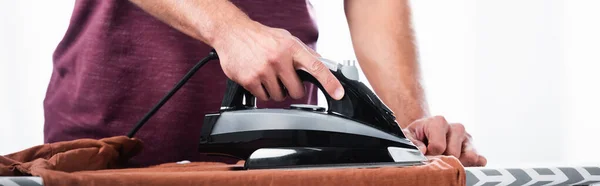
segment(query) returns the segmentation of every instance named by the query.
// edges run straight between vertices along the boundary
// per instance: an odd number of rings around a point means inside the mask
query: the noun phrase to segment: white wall
[[[563,89],[565,95],[563,112],[566,116],[563,123],[565,131],[560,134],[566,133],[568,137],[565,139],[566,147],[563,152],[568,154],[569,160],[583,162],[594,162],[598,165],[600,150],[600,121],[597,116],[600,116],[600,82],[600,51],[600,24],[597,19],[600,18],[600,1],[569,1],[569,3],[565,3],[565,9],[564,28],[561,28],[565,34],[564,43],[564,49],[565,59],[564,63],[565,79],[565,86]]]
[[[596,50],[600,42],[598,21],[600,2],[592,0],[571,1],[563,0],[515,0],[493,1],[459,0],[452,1],[432,0],[428,1],[412,1],[416,34],[427,94],[433,114],[445,115],[451,121],[464,123],[475,138],[475,142],[481,152],[488,157],[490,166],[517,166],[556,165],[600,163],[597,132],[600,128],[595,116],[600,104],[600,90],[597,85],[600,57]],[[66,29],[73,1],[0,1],[0,154],[13,152],[42,142],[43,113],[42,102],[51,68],[51,54]],[[349,35],[343,12],[342,0],[312,0],[316,9],[321,32],[318,50],[323,56],[337,60],[354,59]]]
[[[21,0],[17,1],[0,1],[0,154],[4,154],[17,151],[28,147],[43,143],[43,110],[42,103],[51,72],[52,63],[51,58],[55,47],[62,37],[67,28],[74,1],[46,1]]]
[[[441,0],[420,1],[412,0],[413,16],[421,65],[423,70],[427,97],[431,106],[432,113],[446,116],[450,121],[463,123],[473,136],[480,152],[488,157],[489,166],[538,166],[595,164],[600,163],[599,122],[595,119],[600,92],[597,85],[600,58],[596,51],[600,42],[598,21],[600,2],[591,0],[583,1],[551,0],[514,0],[492,1],[462,0],[449,1]],[[342,7],[342,0],[313,0],[318,13],[321,35],[318,50],[322,55],[336,59],[354,59]]]

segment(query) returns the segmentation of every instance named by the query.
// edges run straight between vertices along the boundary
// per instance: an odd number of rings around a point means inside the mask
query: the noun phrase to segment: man
[[[221,61],[207,64],[135,135],[146,143],[143,153],[131,161],[141,166],[184,160],[234,162],[232,159],[202,156],[196,151],[204,114],[218,110],[228,76],[258,97],[260,107],[281,107],[294,103],[316,104],[316,89],[312,85],[300,83],[294,69],[305,69],[324,85],[326,92],[336,99],[341,98],[345,92],[338,81],[317,58],[314,46],[319,35],[311,14],[311,5],[305,0],[129,0],[102,1],[82,0],[76,2],[69,28],[54,54],[54,69],[45,101],[45,142],[52,142],[82,138],[99,138],[125,134],[193,65],[213,48],[218,52]],[[450,124],[441,117],[429,117],[422,89],[419,83],[419,74],[410,26],[409,8],[405,0],[391,1],[345,0],[345,8],[357,58],[374,90],[396,114],[400,125],[423,152],[429,155],[454,155],[466,166],[481,166],[486,164],[485,158],[477,154],[463,126],[459,124]],[[289,96],[284,95],[280,82],[286,87]]]

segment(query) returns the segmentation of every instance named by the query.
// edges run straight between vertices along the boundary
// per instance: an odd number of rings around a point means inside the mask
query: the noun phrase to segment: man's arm
[[[375,91],[394,112],[400,125],[409,139],[426,155],[452,155],[459,159],[464,166],[485,166],[487,162],[486,158],[478,154],[472,144],[471,135],[467,132],[462,124],[456,123],[450,123],[441,116],[430,117],[422,88],[420,82],[419,66],[416,57],[413,32],[411,28],[410,9],[407,0],[374,1],[370,0],[345,0],[345,8],[355,53],[365,74]]]
[[[420,81],[419,65],[416,60],[416,55],[413,32],[411,26],[410,9],[407,0],[376,1],[370,0],[345,0],[345,11],[356,56],[364,73],[374,90],[387,106],[396,114],[397,120],[401,127],[405,128],[414,121],[428,115],[428,108]]]
[[[240,24],[248,25],[251,21],[249,17],[229,1],[217,0],[129,0],[133,3],[158,19],[168,24],[178,30],[192,37],[210,45],[214,45],[215,39],[221,37],[217,34],[224,33],[229,25]]]
[[[252,20],[232,3],[226,0],[129,0],[158,19],[180,31],[213,47],[219,55],[219,61],[226,76],[241,85],[259,99],[281,101],[286,97],[280,85],[280,81],[286,87],[290,97],[298,99],[304,96],[304,88],[296,74],[295,69],[304,69],[318,80],[329,94],[336,99],[342,99],[345,90],[325,65],[320,62],[312,49],[308,48],[298,39],[285,30],[277,28],[272,28]]]

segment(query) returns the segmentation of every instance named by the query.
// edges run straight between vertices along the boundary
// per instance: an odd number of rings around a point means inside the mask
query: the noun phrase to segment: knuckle
[[[266,57],[266,64],[269,65],[277,65],[279,62],[281,58],[281,56],[280,52],[276,52],[272,51],[270,53],[269,51]]]
[[[436,115],[438,116],[434,116],[433,119],[436,123],[447,123],[447,122],[444,116]]]
[[[441,116],[434,116],[432,119],[433,125],[446,129],[449,127],[447,120],[446,121],[445,117]]]
[[[267,61],[264,68],[273,67],[279,66],[280,64],[280,60],[276,57],[274,58],[272,58],[268,60]]]
[[[280,29],[282,28],[279,29],[277,30],[283,34],[290,35],[292,34],[287,30],[285,29]]]
[[[250,84],[252,83],[250,78],[246,77],[240,77],[242,78],[238,78],[237,82],[239,82],[237,83],[245,87],[252,85]]]
[[[252,79],[253,80],[261,79],[266,78],[267,74],[267,68],[269,68],[265,65],[266,66],[263,66],[257,70],[254,72],[256,73],[250,74],[248,78]]]
[[[284,38],[286,39],[281,40],[282,47],[283,46],[289,47],[297,44],[297,40],[296,42],[295,37],[291,36],[289,37]]]
[[[457,123],[458,124],[454,124],[450,127],[452,127],[453,132],[462,133],[466,133],[466,130],[463,124]]]
[[[288,33],[290,32],[285,29],[279,28],[273,28],[273,30],[275,33],[284,34]]]
[[[325,68],[325,65],[321,63],[318,59],[314,58],[311,63],[311,68],[310,68],[312,72],[318,74],[323,72]]]
[[[287,50],[288,51],[293,55],[297,55],[299,53],[303,50],[303,47],[300,47],[298,43],[295,40],[291,39],[287,39],[284,45]]]
[[[465,131],[465,135],[467,140],[469,141],[473,141],[473,137],[472,137],[470,133],[469,135],[469,133]]]

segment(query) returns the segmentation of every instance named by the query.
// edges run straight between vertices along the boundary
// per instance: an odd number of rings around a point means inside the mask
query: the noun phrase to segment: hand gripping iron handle
[[[345,91],[345,95],[342,99],[338,100],[333,99],[325,90],[321,83],[313,76],[309,73],[303,70],[296,70],[297,75],[302,82],[309,82],[317,86],[326,98],[328,107],[326,113],[333,114],[364,123],[394,135],[405,137],[395,119],[393,112],[366,86],[351,75],[347,74],[350,78],[345,75],[343,66],[336,64],[335,65],[327,64],[331,72],[340,82]],[[221,107],[221,112],[225,111],[251,109],[256,108],[256,100],[255,96],[234,81],[227,79],[226,88]],[[321,60],[325,63],[328,61]]]
[[[304,82],[309,82],[317,86],[323,93],[327,99],[328,107],[327,113],[334,114],[361,122],[387,132],[401,137],[405,137],[395,119],[393,112],[367,87],[362,83],[357,80],[350,75],[351,79],[347,78],[339,64],[332,64],[323,58],[323,62],[327,65],[334,76],[338,79],[345,90],[345,96],[340,100],[336,100],[326,93],[322,85],[310,74],[302,70],[297,70],[296,72],[300,80]],[[222,103],[220,111],[256,108],[256,97],[234,81],[227,79],[226,90]],[[154,107],[136,123],[132,130],[128,133],[128,137],[134,137],[137,132],[199,69],[209,61],[218,59],[218,55],[213,48],[208,56],[198,62]]]

